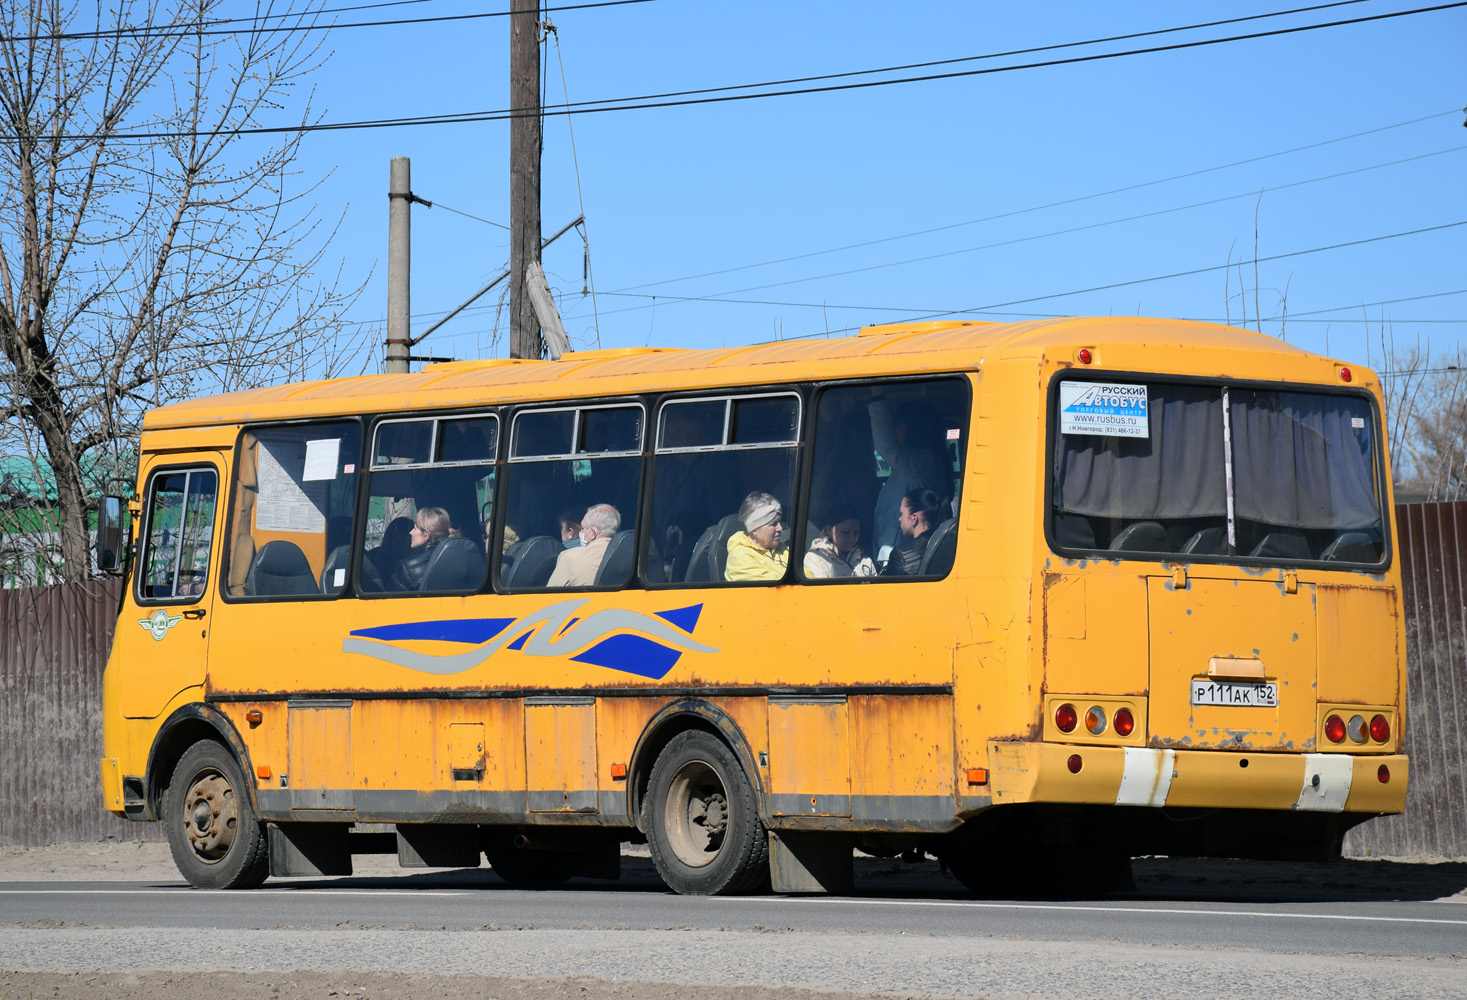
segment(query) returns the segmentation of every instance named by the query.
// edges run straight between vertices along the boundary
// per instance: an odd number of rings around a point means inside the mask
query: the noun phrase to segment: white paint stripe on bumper
[[[1343,754],[1306,754],[1303,783],[1299,798],[1294,808],[1301,811],[1343,812],[1352,784],[1354,757]]]
[[[1160,807],[1165,805],[1171,781],[1174,775],[1175,753],[1172,749],[1160,750],[1126,747],[1125,752],[1123,774],[1115,804]]]

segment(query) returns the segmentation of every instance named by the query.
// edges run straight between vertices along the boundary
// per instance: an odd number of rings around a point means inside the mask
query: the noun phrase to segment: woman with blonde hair
[[[399,562],[393,572],[389,589],[401,591],[412,591],[421,589],[433,551],[447,537],[457,537],[459,533],[452,526],[449,514],[442,507],[426,507],[418,510],[409,536],[410,550]]]

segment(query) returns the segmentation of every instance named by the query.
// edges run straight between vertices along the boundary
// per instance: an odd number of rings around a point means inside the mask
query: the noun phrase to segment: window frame
[[[817,435],[819,407],[827,390],[926,383],[945,381],[960,385],[966,394],[963,422],[964,437],[960,439],[962,463],[960,477],[965,480],[969,472],[967,449],[972,433],[973,407],[975,388],[969,372],[950,370],[909,376],[884,377],[880,376],[818,382],[811,386],[811,409],[816,417],[807,434],[808,475],[802,467],[800,483],[811,487],[819,440]],[[952,566],[942,575],[899,576],[845,577],[820,578],[808,577],[803,573],[803,558],[813,539],[804,536],[811,521],[811,513],[808,507],[811,490],[807,488],[798,505],[798,517],[791,543],[792,549],[798,541],[800,556],[792,578],[802,585],[821,587],[825,586],[878,585],[940,582],[949,578],[957,567],[956,554]],[[961,508],[950,517],[955,523],[953,531],[961,531]],[[867,552],[874,560],[876,552]],[[955,541],[962,541],[960,533]]]
[[[1046,545],[1052,553],[1068,559],[1097,559],[1167,564],[1195,563],[1235,567],[1302,568],[1318,572],[1360,571],[1384,575],[1394,565],[1393,527],[1385,449],[1385,428],[1382,411],[1374,395],[1365,387],[1253,378],[1226,378],[1174,374],[1165,372],[1104,369],[1078,371],[1072,368],[1055,371],[1046,387],[1042,415],[1045,422],[1044,487],[1037,504]],[[1055,535],[1053,502],[1055,449],[1061,436],[1055,416],[1060,382],[1082,382],[1132,381],[1215,387],[1222,393],[1231,389],[1265,392],[1295,392],[1320,395],[1347,396],[1367,401],[1372,417],[1372,475],[1379,507],[1382,548],[1381,560],[1373,563],[1295,559],[1237,554],[1119,552],[1104,548],[1083,548],[1059,545]]]
[[[233,451],[224,540],[221,553],[219,572],[227,581],[233,552],[235,499],[238,488],[244,436],[274,429],[303,428],[333,424],[356,424],[359,436],[355,467],[355,492],[352,503],[354,536],[356,519],[361,516],[363,500],[364,460],[368,441],[373,439],[367,433],[370,416],[339,415],[264,422],[242,425],[236,437]],[[347,584],[341,592],[292,595],[271,595],[257,596],[228,594],[228,586],[219,586],[219,597],[227,604],[263,604],[332,601],[355,595],[352,585],[356,571],[357,548],[353,537],[349,551]]]
[[[217,466],[207,461],[160,467],[150,470],[143,492],[143,506],[139,536],[139,551],[133,574],[133,595],[135,603],[141,606],[193,605],[212,595],[212,589],[222,568],[222,550],[218,559],[214,558],[219,520],[219,483],[223,479]],[[147,597],[142,594],[143,573],[150,548],[150,532],[156,510],[152,501],[157,480],[163,476],[183,473],[186,477],[183,493],[185,510],[192,474],[209,472],[215,476],[215,516],[210,538],[210,564],[206,572],[204,588],[198,594],[183,596],[175,594],[167,598]],[[179,543],[175,548],[173,571],[176,582],[184,548]]]
[[[792,479],[791,519],[804,509],[804,498],[799,486],[805,481],[808,457],[806,416],[808,411],[807,398],[811,383],[801,382],[747,387],[748,391],[740,391],[740,387],[725,387],[701,391],[695,390],[662,396],[656,403],[653,445],[644,468],[644,498],[644,523],[649,523],[653,513],[651,507],[656,488],[656,466],[658,458],[665,455],[740,452],[758,450],[791,449],[796,453]],[[796,400],[796,426],[793,438],[787,441],[728,444],[732,422],[732,403],[736,401],[790,397]],[[663,448],[661,444],[664,413],[668,407],[681,404],[724,401],[723,443],[719,445]],[[651,582],[646,572],[652,534],[645,532],[637,541],[635,578],[644,589],[661,591],[718,588],[758,588],[787,585],[794,579],[787,564],[785,574],[777,581],[707,581],[689,584],[686,580]]]
[[[646,487],[649,470],[647,444],[649,407],[646,394],[627,397],[592,397],[595,401],[585,403],[554,401],[547,404],[528,403],[514,406],[508,415],[510,432],[501,437],[506,475],[496,478],[496,499],[488,559],[491,566],[484,588],[496,594],[556,594],[612,592],[641,587],[640,560],[634,560],[632,571],[625,582],[617,585],[578,587],[505,587],[501,575],[504,555],[502,537],[508,505],[507,496],[501,504],[498,489],[513,476],[508,471],[509,466],[546,462],[595,461],[600,459],[637,458],[641,463],[637,480],[637,501],[633,528],[620,530],[634,532],[634,545],[638,552],[643,543],[640,529],[648,500]],[[570,443],[573,448],[585,428],[580,414],[585,412],[637,408],[641,415],[638,449],[601,452],[576,452],[516,457],[514,453],[514,435],[516,424],[522,414],[575,412]]]
[[[373,460],[365,467],[365,484],[359,484],[357,497],[346,588],[336,596],[370,601],[441,596],[466,597],[493,591],[492,576],[488,571],[478,587],[470,591],[364,591],[357,586],[365,551],[365,526],[372,497],[371,477],[374,472],[456,468],[484,467],[494,470],[493,524],[496,529],[500,515],[497,492],[502,478],[497,470],[504,464],[507,448],[503,407],[438,410],[412,415],[401,412],[368,414],[364,418],[367,433],[363,436],[363,457]],[[497,422],[494,455],[487,460],[415,463],[396,465],[380,465],[375,462],[378,429],[385,424],[433,422],[430,456],[439,445],[440,424],[456,420],[492,418]]]

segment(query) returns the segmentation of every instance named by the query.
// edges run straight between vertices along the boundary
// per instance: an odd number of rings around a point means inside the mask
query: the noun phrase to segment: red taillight
[[[1069,757],[1067,763],[1068,768],[1071,773],[1077,773],[1081,770],[1083,762],[1080,755],[1074,754]]]
[[[1120,708],[1115,713],[1113,719],[1114,732],[1123,737],[1130,735],[1134,728],[1135,722],[1132,712],[1125,708]]]
[[[1091,364],[1093,357],[1091,350],[1087,348],[1081,348],[1078,353],[1078,359],[1083,364]]]
[[[1071,705],[1066,703],[1059,706],[1055,713],[1055,722],[1058,729],[1065,733],[1070,733],[1075,729],[1078,719],[1076,709]]]
[[[1388,741],[1390,737],[1390,725],[1388,720],[1383,715],[1377,714],[1371,719],[1369,730],[1371,738],[1375,741],[1380,743],[1384,743]]]
[[[1331,715],[1326,720],[1324,729],[1326,738],[1331,742],[1337,744],[1343,742],[1346,736],[1346,724],[1339,715]]]
[[[1390,772],[1387,765],[1383,764],[1379,766],[1377,774],[1379,782],[1383,784],[1390,782]]]
[[[1342,366],[1339,370],[1339,376],[1341,380],[1347,383],[1352,382],[1352,371],[1347,367]]]

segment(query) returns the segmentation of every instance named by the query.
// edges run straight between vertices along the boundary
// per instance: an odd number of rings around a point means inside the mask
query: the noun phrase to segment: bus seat
[[[1227,535],[1225,526],[1212,526],[1198,531],[1189,537],[1179,551],[1185,554],[1216,555],[1227,555]]]
[[[328,556],[320,576],[320,593],[332,595],[341,593],[345,586],[345,574],[349,561],[350,546],[346,544],[335,547]],[[339,585],[334,582],[336,569],[343,570],[342,581]]]
[[[723,582],[727,558],[727,541],[743,527],[736,513],[726,516],[703,532],[694,547],[685,578],[686,582]]]
[[[1068,514],[1057,514],[1054,518],[1054,536],[1058,546],[1064,548],[1092,549],[1096,547],[1094,532],[1088,518],[1080,515]]]
[[[1380,555],[1374,538],[1365,532],[1346,531],[1337,536],[1325,549],[1321,557],[1324,561],[1340,561],[1374,563],[1379,561]]]
[[[1108,548],[1112,551],[1170,552],[1171,550],[1164,527],[1156,521],[1138,521],[1127,526],[1113,538]]]
[[[607,547],[594,579],[594,586],[621,586],[627,583],[632,571],[635,554],[635,532],[631,530],[623,530],[616,533]]]
[[[1250,556],[1284,559],[1313,560],[1314,556],[1304,536],[1289,532],[1275,531],[1265,535],[1254,548]]]
[[[559,553],[564,549],[558,539],[547,536],[533,536],[513,544],[505,555],[505,561],[501,569],[501,581],[506,588],[534,588],[546,586],[555,566]]]
[[[941,523],[935,530],[924,551],[919,568],[919,575],[929,575],[944,576],[951,570],[954,561],[957,539],[956,518],[949,518]]]
[[[274,596],[319,594],[316,577],[303,551],[293,542],[277,539],[265,543],[255,554],[246,579],[245,594],[251,596]]]
[[[425,591],[473,590],[478,588],[483,579],[485,558],[481,546],[471,539],[460,537],[450,537],[439,542],[430,558],[425,572],[421,589]]]
[[[665,563],[656,542],[655,538],[649,539],[647,560],[645,570],[647,582],[655,584],[661,584],[667,582]]]

